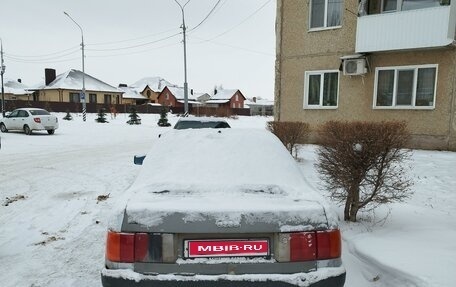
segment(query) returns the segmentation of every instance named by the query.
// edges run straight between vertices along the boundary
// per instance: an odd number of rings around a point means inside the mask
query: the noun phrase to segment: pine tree
[[[105,110],[104,108],[100,108],[98,113],[97,116],[98,116],[95,120],[96,122],[101,123],[108,123],[108,121],[106,119],[106,115]]]
[[[139,116],[137,114],[135,107],[132,106],[130,109],[130,111],[129,118],[131,119],[126,122],[131,125],[135,124],[137,125],[141,124],[141,120]]]
[[[170,125],[172,124],[168,123],[167,114],[167,109],[166,111],[165,107],[162,107],[160,115],[160,118],[158,122],[158,126],[165,127],[172,126]]]

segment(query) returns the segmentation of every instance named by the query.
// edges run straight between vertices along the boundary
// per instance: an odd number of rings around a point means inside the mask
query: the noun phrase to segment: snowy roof
[[[202,105],[202,103],[197,101],[192,100],[188,100],[187,103],[189,104],[198,105]],[[186,102],[183,100],[178,100],[176,101],[183,104]]]
[[[211,100],[229,100],[240,90],[236,89],[218,89],[216,94],[214,95],[212,95]]]
[[[148,85],[150,89],[155,92],[160,92],[167,86],[175,86],[175,85],[171,83],[160,77],[148,77],[141,79],[134,83],[129,86],[133,88],[139,93],[143,92]]]
[[[82,84],[83,73],[78,70],[72,69],[68,71],[57,76],[55,80],[48,85],[39,87],[38,89],[50,90],[55,89],[78,90],[82,89]],[[118,93],[120,92],[117,88],[110,85],[87,74],[85,74],[85,89],[88,91],[98,91]]]
[[[34,93],[32,91],[28,91],[29,87],[22,83],[14,80],[9,79],[5,79],[4,86],[4,92],[5,94],[22,95],[26,95]]]
[[[215,100],[209,99],[211,100],[207,100],[206,103],[209,104],[220,104],[229,102],[229,100]]]
[[[251,106],[274,106],[274,102],[273,100],[263,99],[257,99],[256,102],[249,100],[243,103],[246,105]]]
[[[177,101],[178,100],[184,100],[184,88],[182,87],[171,86],[167,86],[168,90],[173,94]],[[196,100],[194,95],[190,94],[190,89],[188,89],[188,100],[192,100],[194,101]]]
[[[136,90],[130,87],[120,87],[118,88],[122,93],[123,91],[122,98],[127,99],[147,99],[146,97],[141,94]]]

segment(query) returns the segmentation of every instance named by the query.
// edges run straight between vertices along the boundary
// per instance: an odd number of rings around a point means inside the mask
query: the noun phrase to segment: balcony
[[[356,52],[359,53],[402,50],[435,48],[450,45],[455,40],[456,20],[456,2],[450,5],[404,11],[400,11],[370,15],[362,16],[358,17],[357,25],[356,46]]]

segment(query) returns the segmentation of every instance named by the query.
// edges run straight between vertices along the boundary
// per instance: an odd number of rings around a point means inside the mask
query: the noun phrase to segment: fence
[[[52,102],[34,101],[12,100],[5,100],[5,111],[11,111],[17,108],[25,108],[29,107],[42,108],[52,112],[59,112],[82,113],[82,103]],[[111,107],[114,107],[118,113],[129,113],[131,108],[134,107],[138,113],[147,113],[158,114],[162,111],[162,106],[146,104],[144,105],[116,104],[109,105],[109,104],[86,103],[86,109],[88,113],[96,113],[103,107],[108,113]],[[235,115],[250,116],[250,110],[248,109],[220,107],[217,108],[213,107],[209,107],[189,106],[189,113],[198,116],[206,116],[229,117]],[[168,107],[169,111],[174,114],[184,114],[184,107]]]

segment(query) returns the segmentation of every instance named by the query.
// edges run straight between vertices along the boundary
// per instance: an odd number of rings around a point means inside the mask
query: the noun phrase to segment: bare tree
[[[323,125],[321,132],[322,145],[317,152],[318,160],[316,165],[324,185],[330,192],[332,198],[341,203],[345,203],[344,220],[356,222],[358,210],[368,207],[374,208],[381,204],[405,200],[411,193],[410,188],[413,183],[407,174],[404,163],[411,156],[411,151],[404,148],[410,136],[405,122],[382,122],[378,123],[360,122],[342,122],[330,121]]]
[[[305,140],[309,133],[309,124],[302,122],[284,122],[272,121],[267,123],[267,129],[269,130],[277,136],[285,146],[290,153],[296,158],[297,156],[297,150],[296,148],[297,144],[304,143]]]

